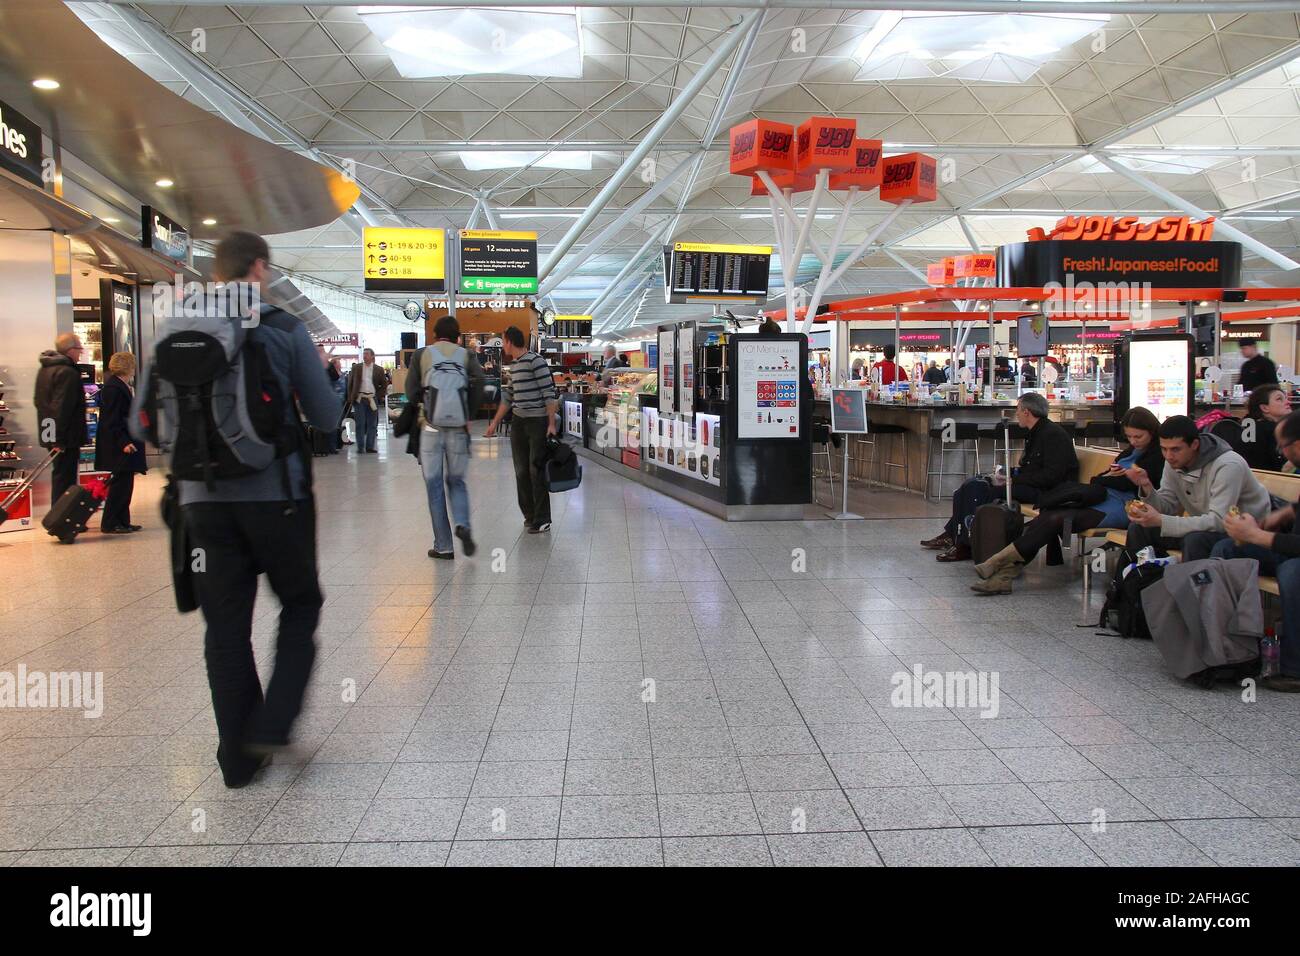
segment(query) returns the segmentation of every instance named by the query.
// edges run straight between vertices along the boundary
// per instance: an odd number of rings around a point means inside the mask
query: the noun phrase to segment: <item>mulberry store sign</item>
[[[26,180],[38,186],[43,186],[42,169],[42,141],[40,128],[22,114],[0,101],[0,165]]]

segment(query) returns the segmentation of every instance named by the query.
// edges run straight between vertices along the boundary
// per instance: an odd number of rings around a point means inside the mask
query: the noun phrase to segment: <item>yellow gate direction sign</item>
[[[380,227],[363,227],[363,266],[364,288],[366,292],[407,291],[445,293],[446,261],[445,229],[431,228]]]

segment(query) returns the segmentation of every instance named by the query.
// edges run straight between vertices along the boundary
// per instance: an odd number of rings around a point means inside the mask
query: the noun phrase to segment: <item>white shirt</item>
[[[373,372],[374,368],[374,364],[364,364],[360,379],[359,393],[362,395],[375,395]]]

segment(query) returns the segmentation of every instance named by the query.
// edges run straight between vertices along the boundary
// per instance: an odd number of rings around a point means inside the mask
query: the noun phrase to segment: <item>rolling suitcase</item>
[[[976,509],[970,531],[971,550],[975,563],[982,563],[1004,548],[1023,532],[1024,519],[1018,507],[1012,502],[1012,484],[1010,460],[1010,429],[1004,424],[999,427],[1005,436],[1005,503],[999,502],[982,505]]]
[[[0,504],[0,526],[9,518],[9,510],[27,490],[31,488],[36,480],[52,463],[59,452],[51,451],[22,481]]]
[[[327,456],[333,453],[331,445],[329,432],[313,427],[309,429],[311,441],[312,453],[313,457],[322,457]]]
[[[61,543],[69,544],[74,542],[78,534],[86,529],[88,521],[99,509],[107,495],[107,481],[99,484],[91,491],[78,483],[67,489],[53,505],[42,520],[42,525],[49,534],[58,538]]]

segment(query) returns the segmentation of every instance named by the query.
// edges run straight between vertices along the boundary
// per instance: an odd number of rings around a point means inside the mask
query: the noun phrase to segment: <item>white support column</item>
[[[655,123],[642,141],[632,150],[619,168],[606,183],[586,210],[561,239],[540,269],[539,279],[544,279],[558,266],[564,256],[605,207],[663,136],[676,122],[694,99],[741,44],[761,12],[756,11],[748,14],[732,28],[718,48],[700,68]]]
[[[823,295],[827,289],[831,266],[824,261],[808,306],[802,330],[806,335],[811,328]],[[827,257],[832,263],[841,242],[853,206],[860,190],[859,186],[851,186],[845,199]]]
[[[911,200],[907,199],[897,204],[885,217],[848,255],[838,268],[834,269],[827,281],[828,286],[837,281],[844,273],[876,240],[893,222],[901,212],[911,204]]]
[[[1180,197],[1105,154],[1095,153],[1095,157],[1113,171],[1125,177],[1151,194],[1190,215],[1205,218],[1211,217],[1211,213]],[[1284,270],[1300,269],[1300,262],[1295,261],[1221,220],[1215,220],[1215,232],[1238,242],[1247,249]]]
[[[638,264],[641,263],[650,248],[658,243],[664,231],[662,226],[651,233],[639,251],[626,262],[620,271],[604,290],[590,302],[583,313],[592,316],[617,289],[635,270]]]
[[[783,212],[788,219],[793,222],[799,222],[799,216],[790,201],[790,194],[777,188],[770,174],[764,170],[759,170],[756,174],[765,187],[770,197]],[[826,263],[827,258],[814,237],[809,234],[808,241],[808,246],[821,262]]]

